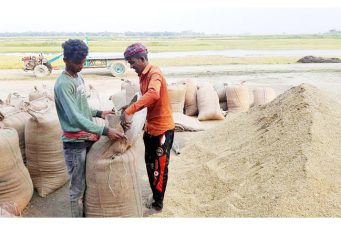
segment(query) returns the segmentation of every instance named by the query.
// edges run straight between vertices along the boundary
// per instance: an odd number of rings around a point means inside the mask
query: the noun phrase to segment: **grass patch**
[[[89,37],[89,48],[91,52],[123,52],[128,45],[135,42],[141,42],[145,44],[151,52],[180,51],[193,51],[216,50],[305,50],[334,50],[341,49],[341,39],[339,36],[323,35],[307,35],[303,36],[295,35],[287,36],[222,36],[182,37],[160,37],[156,38],[152,37]],[[12,37],[10,38],[0,37],[0,53],[21,52],[31,52],[58,53],[62,52],[61,44],[66,40],[73,38],[81,39],[84,37]]]

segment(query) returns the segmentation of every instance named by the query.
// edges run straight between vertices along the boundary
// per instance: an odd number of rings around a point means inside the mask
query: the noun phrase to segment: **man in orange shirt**
[[[147,116],[144,130],[145,130],[143,138],[145,146],[145,160],[149,181],[153,195],[153,202],[151,205],[152,208],[158,211],[162,210],[164,196],[168,178],[168,167],[171,147],[172,147],[174,136],[174,129],[175,127],[167,90],[167,83],[165,78],[159,68],[148,63],[147,49],[141,43],[136,43],[129,46],[124,53],[125,58],[138,75],[142,96],[139,100],[128,107],[123,113],[123,119],[122,124],[125,129],[129,129],[131,125],[129,121],[129,116],[133,115],[134,113],[147,107]]]

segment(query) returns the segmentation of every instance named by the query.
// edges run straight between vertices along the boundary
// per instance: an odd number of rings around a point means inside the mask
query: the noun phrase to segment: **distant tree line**
[[[340,35],[341,33],[341,31],[339,31],[335,29],[333,29],[329,30],[326,34],[336,35]]]
[[[62,36],[80,36],[84,37],[85,33],[89,36],[96,37],[134,37],[138,36],[147,37],[162,37],[183,36],[202,36],[206,34],[202,33],[194,32],[190,31],[174,32],[167,32],[169,31],[161,32],[126,32],[122,33],[114,32],[63,32],[33,32],[27,31],[29,32],[6,32],[0,33],[0,37],[17,37],[38,36],[50,36],[48,37],[55,36],[55,37]]]

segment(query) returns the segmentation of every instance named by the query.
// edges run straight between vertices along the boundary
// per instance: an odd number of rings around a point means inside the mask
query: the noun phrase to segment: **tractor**
[[[64,54],[61,54],[49,60],[42,54],[44,53],[39,53],[39,55],[37,56],[26,56],[22,58],[22,60],[24,63],[25,64],[24,71],[34,71],[34,75],[37,77],[42,77],[50,75],[52,71],[52,67],[51,63],[59,59]]]

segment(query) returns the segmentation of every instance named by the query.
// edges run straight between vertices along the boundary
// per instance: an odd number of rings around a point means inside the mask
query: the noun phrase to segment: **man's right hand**
[[[111,128],[109,128],[108,135],[109,139],[114,140],[127,140],[126,136],[125,135],[125,134],[120,132],[115,129]]]

